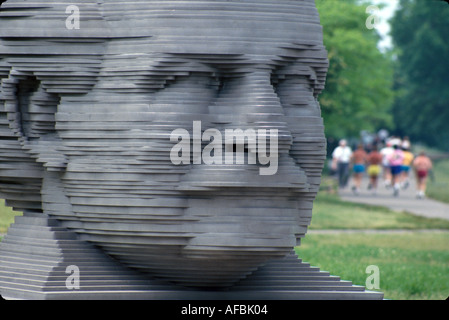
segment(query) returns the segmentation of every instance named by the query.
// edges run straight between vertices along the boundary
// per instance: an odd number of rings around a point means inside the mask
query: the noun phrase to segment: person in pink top
[[[404,158],[404,154],[403,152],[398,145],[394,145],[393,148],[394,150],[387,157],[390,166],[394,191],[394,196],[398,196],[400,187],[400,179],[402,170],[402,166]]]

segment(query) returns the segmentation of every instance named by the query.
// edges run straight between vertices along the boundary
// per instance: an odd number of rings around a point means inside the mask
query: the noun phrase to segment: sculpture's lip
[[[272,189],[277,189],[285,191],[286,188],[291,192],[309,192],[309,185],[300,184],[296,184],[288,182],[280,183],[276,182],[270,183],[265,183],[262,185],[256,182],[234,181],[191,181],[187,182],[184,182],[174,189],[183,192],[206,191],[215,191],[218,189],[231,189],[233,188],[244,189],[248,191],[265,189],[269,189],[273,192],[276,192]]]
[[[260,175],[259,166],[246,164],[242,165],[217,165],[195,166],[188,172],[182,176],[181,181],[175,189],[182,192],[197,191],[215,191],[218,189],[240,189],[243,196],[246,191],[262,191],[262,189],[270,189],[274,195],[278,189],[280,193],[288,190],[292,192],[310,192],[311,186],[308,181],[308,178],[305,172],[294,164],[293,159],[287,159],[290,161],[283,161],[281,166],[277,167],[277,172],[273,175]]]

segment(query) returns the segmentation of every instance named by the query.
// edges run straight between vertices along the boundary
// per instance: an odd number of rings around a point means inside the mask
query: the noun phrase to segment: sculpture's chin
[[[180,232],[156,236],[151,236],[142,234],[114,235],[101,234],[94,231],[80,234],[81,238],[97,245],[106,253],[126,266],[140,271],[154,278],[158,278],[186,286],[197,287],[226,287],[231,286],[241,279],[248,275],[269,260],[280,258],[288,254],[296,243],[295,235],[267,234],[251,232],[251,228],[255,231],[261,231],[256,224],[247,227],[247,232],[243,234],[241,228],[235,227],[235,232],[231,232],[230,224],[223,223],[224,232],[207,232],[206,228],[202,233],[185,232],[181,237]],[[274,230],[278,229],[273,225]]]
[[[130,247],[117,253],[116,250],[105,250],[111,255],[125,265],[149,275],[150,277],[165,280],[185,286],[194,287],[209,287],[213,288],[222,287],[229,287],[250,274],[267,261],[287,255],[292,250],[285,247],[283,251],[276,247],[268,254],[266,249],[258,251],[256,247],[252,251],[248,250],[241,250],[237,251],[232,248],[209,247],[205,248],[190,245],[184,248],[179,248],[179,252],[176,252],[176,248],[157,246],[146,247],[136,246],[136,248]]]
[[[280,191],[273,188],[258,188],[254,190],[228,188],[211,193],[202,191],[188,195],[184,193],[169,198],[159,197],[133,199],[106,197],[107,191],[97,190],[100,195],[90,194],[88,198],[81,194],[76,194],[66,188],[66,193],[72,192],[70,200],[55,192],[43,195],[45,202],[45,213],[61,221],[63,226],[77,233],[80,239],[92,243],[122,264],[152,276],[186,286],[203,287],[224,287],[232,285],[268,261],[282,257],[291,252],[298,239],[304,236],[310,222],[311,200],[297,190],[288,192],[288,188]],[[44,181],[58,187],[57,179],[49,176]]]

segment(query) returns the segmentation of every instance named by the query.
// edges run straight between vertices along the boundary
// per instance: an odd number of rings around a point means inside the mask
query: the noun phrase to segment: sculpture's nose
[[[293,137],[288,127],[281,103],[271,83],[271,70],[261,69],[228,78],[224,78],[223,85],[215,102],[209,106],[210,121],[209,125],[219,130],[222,134],[223,162],[194,165],[191,171],[184,176],[180,188],[185,191],[235,187],[244,188],[275,188],[274,190],[285,188],[293,189],[297,191],[304,191],[308,189],[307,178],[304,173],[289,155]]]
[[[246,74],[228,78],[224,78],[224,83],[217,99],[209,108],[209,113],[215,116],[219,123],[220,119],[224,119],[223,128],[239,128],[243,129],[247,128],[267,130],[274,129],[278,131],[278,148],[280,153],[285,153],[290,149],[292,137],[290,132],[284,119],[285,115],[281,104],[279,98],[276,94],[271,83],[271,70],[265,69],[261,69]],[[225,122],[232,114],[231,122]]]

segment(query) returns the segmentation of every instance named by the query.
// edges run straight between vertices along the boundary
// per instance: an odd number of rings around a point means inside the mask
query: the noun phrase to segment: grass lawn
[[[314,204],[312,219],[310,229],[405,229],[449,229],[449,221],[440,219],[430,219],[410,214],[391,211],[382,207],[362,204],[356,204],[343,201],[336,195],[329,194],[326,192],[320,192]]]
[[[366,272],[366,268],[371,265],[379,266],[380,276],[380,290],[386,299],[399,300],[441,300],[449,297],[449,233],[430,233],[382,234],[365,234],[361,233],[353,234],[309,234],[302,242],[301,246],[296,248],[299,257],[324,271],[328,271],[332,274],[340,276],[344,280],[352,281],[356,285],[365,286],[366,280],[370,274]]]
[[[375,229],[379,230],[390,229],[405,229],[410,231],[403,233],[386,233],[376,234],[359,232],[359,233],[313,234],[313,230],[302,240],[301,245],[296,250],[300,258],[309,263],[355,284],[364,286],[367,278],[366,268],[371,265],[379,266],[380,273],[380,291],[384,292],[386,299],[401,300],[435,300],[446,299],[449,295],[449,221],[437,219],[428,219],[405,213],[394,212],[382,207],[351,203],[340,200],[338,196],[321,191],[314,204],[313,216],[310,230]],[[435,232],[430,229],[441,229],[443,232]]]
[[[434,165],[433,174],[433,179],[429,179],[428,182],[427,195],[432,198],[440,201],[449,203],[449,160],[438,160],[440,161],[435,161]]]
[[[8,207],[5,206],[5,201],[2,199],[0,199],[0,233],[4,234],[5,233],[6,233],[8,228],[10,224],[14,222],[14,217],[22,214],[19,212],[13,211],[12,208]]]

